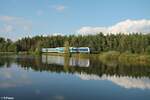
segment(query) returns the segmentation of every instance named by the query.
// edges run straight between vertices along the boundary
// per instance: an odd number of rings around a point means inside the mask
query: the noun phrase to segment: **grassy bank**
[[[138,54],[126,53],[122,53],[115,51],[111,51],[102,53],[99,55],[99,59],[102,61],[108,61],[106,62],[111,61],[116,61],[122,63],[137,64],[146,64],[150,63],[150,55],[146,54]]]
[[[14,55],[18,53],[15,52],[0,52],[0,55]]]
[[[0,52],[0,54],[1,56],[5,55],[3,56],[16,55],[29,55],[40,56],[42,54],[34,52],[29,52],[25,51],[23,52]]]
[[[105,52],[98,54],[93,54],[77,53],[73,53],[68,55],[64,53],[41,53],[45,55],[58,56],[66,56],[70,57],[85,58],[90,58],[92,57],[97,59],[98,58],[102,61],[108,62],[109,61],[115,61],[123,63],[130,63],[141,64],[150,63],[150,55],[146,54],[138,54],[126,53],[122,53],[115,51],[108,51],[110,52]],[[33,52],[17,52],[19,53],[13,52],[0,52],[0,55],[11,55],[15,54],[20,55],[37,55],[35,56],[41,55],[41,54]]]

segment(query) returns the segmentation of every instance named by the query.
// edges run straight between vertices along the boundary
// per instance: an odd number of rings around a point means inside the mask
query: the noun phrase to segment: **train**
[[[69,52],[72,53],[90,53],[90,48],[88,47],[69,47]],[[58,47],[54,48],[42,48],[42,52],[45,53],[65,53],[65,47]]]

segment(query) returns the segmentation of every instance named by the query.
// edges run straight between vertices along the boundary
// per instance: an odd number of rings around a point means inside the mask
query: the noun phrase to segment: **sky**
[[[114,33],[123,32],[127,33],[131,32],[135,32],[150,33],[150,0],[0,0],[0,37],[11,38],[9,39],[16,40],[26,36],[30,36],[31,37],[37,35],[59,35],[82,34],[86,35],[87,34],[95,34],[99,32],[110,33],[108,32]]]

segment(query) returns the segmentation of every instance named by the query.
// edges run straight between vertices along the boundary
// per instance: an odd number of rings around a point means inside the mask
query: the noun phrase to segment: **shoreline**
[[[12,54],[19,55],[32,55],[39,56],[43,55],[58,56],[73,57],[88,58],[94,57],[98,57],[98,59],[103,60],[113,60],[121,62],[150,62],[150,55],[148,54],[142,54],[126,53],[127,52],[121,53],[117,51],[109,51],[107,52],[102,52],[97,54],[87,53],[74,53],[67,55],[69,54],[63,53],[46,53],[36,54],[33,52],[0,52],[0,55],[14,55]]]
[[[106,63],[112,62],[116,62],[130,64],[142,64],[140,65],[146,64],[150,64],[150,55],[148,54],[140,54],[126,53],[122,53],[115,51],[108,51],[110,52],[105,52],[100,54],[99,57],[99,59],[103,62],[108,62]]]

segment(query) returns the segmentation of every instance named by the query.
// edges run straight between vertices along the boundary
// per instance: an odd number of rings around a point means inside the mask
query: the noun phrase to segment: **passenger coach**
[[[90,53],[90,48],[88,47],[69,47],[69,52],[72,53]],[[51,53],[64,53],[65,49],[65,47],[58,47],[54,48],[42,48],[42,52],[44,53],[48,53],[46,52]]]

